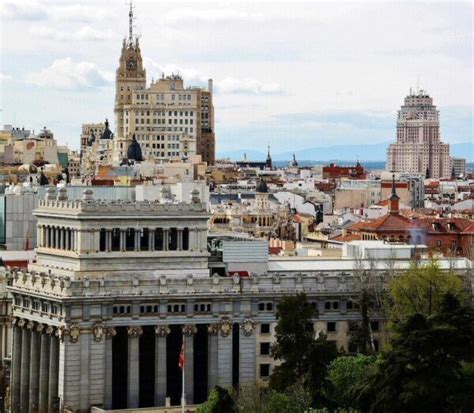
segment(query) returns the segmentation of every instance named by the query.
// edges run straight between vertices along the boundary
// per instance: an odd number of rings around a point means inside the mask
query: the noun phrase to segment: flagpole
[[[185,413],[185,406],[186,402],[185,397],[185,359],[186,361],[185,352],[186,351],[185,344],[185,336],[183,333],[182,340],[183,340],[182,343],[184,360],[183,364],[182,373],[182,394],[181,401],[182,409],[182,413]]]

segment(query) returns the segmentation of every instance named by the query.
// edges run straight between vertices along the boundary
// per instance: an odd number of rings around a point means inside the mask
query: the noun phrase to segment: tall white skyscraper
[[[439,120],[439,112],[433,104],[433,100],[423,89],[415,93],[410,90],[410,94],[405,99],[404,104],[398,112],[397,127],[397,142],[390,145],[387,152],[388,158],[386,166],[386,170],[397,172],[419,173],[424,174],[429,178],[442,178],[451,176],[451,161],[449,144],[442,143],[440,139]]]

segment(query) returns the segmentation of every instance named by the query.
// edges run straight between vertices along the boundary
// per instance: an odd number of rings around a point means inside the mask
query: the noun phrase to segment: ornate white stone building
[[[110,409],[162,406],[168,396],[174,406],[180,403],[181,373],[178,362],[183,336],[186,344],[186,395],[188,404],[204,401],[213,385],[229,386],[268,380],[274,366],[269,347],[274,338],[277,304],[282,297],[304,291],[310,302],[319,309],[320,316],[314,323],[315,331],[323,331],[340,346],[347,346],[349,321],[361,319],[354,297],[357,293],[356,270],[376,271],[382,283],[391,267],[395,271],[408,268],[411,261],[402,258],[389,267],[386,263],[351,259],[269,258],[263,249],[265,268],[261,273],[242,278],[237,275],[221,277],[214,273],[207,241],[207,223],[210,215],[198,192],[194,190],[189,204],[155,201],[131,202],[105,201],[94,199],[91,190],[86,189],[82,200],[68,200],[66,187],[56,193],[51,187],[35,212],[38,220],[37,261],[25,271],[13,270],[6,275],[10,278],[8,290],[12,297],[13,332],[10,411],[15,412],[89,412],[92,405]],[[233,262],[249,260],[258,251],[247,242],[232,249]],[[457,268],[461,272],[472,271],[472,265],[466,258],[439,263],[445,269]],[[224,251],[220,259],[227,260],[228,251]],[[374,324],[376,340],[382,340],[377,331]]]
[[[440,141],[439,112],[433,104],[433,100],[425,91],[421,90],[416,93],[412,92],[405,98],[404,104],[398,112],[397,127],[397,142],[389,146],[387,153],[388,157],[386,167],[388,171],[396,172],[425,174],[426,178],[447,178],[451,176],[452,168],[449,145]]]

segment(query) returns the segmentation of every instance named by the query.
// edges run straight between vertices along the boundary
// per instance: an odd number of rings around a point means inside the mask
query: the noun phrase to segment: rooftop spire
[[[396,192],[395,178],[395,174],[393,172],[392,177],[392,190],[390,199],[399,199],[399,198]]]

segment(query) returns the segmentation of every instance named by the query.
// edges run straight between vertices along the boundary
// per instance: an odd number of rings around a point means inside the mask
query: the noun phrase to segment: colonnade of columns
[[[58,411],[59,407],[57,400],[58,394],[59,354],[59,343],[55,328],[50,326],[22,319],[13,319],[13,337],[11,379],[11,413],[54,413]]]
[[[38,229],[38,246],[40,247],[79,252],[84,249],[88,251],[170,251],[185,251],[191,249],[196,251],[207,247],[201,241],[201,233],[206,229],[194,228],[143,228],[139,229],[131,228],[93,229],[78,229],[59,226],[54,226],[39,224]]]
[[[56,226],[43,225],[39,225],[38,228],[38,246],[42,247],[73,251],[77,251],[78,241],[78,237],[79,231],[76,229],[64,227]]]
[[[207,385],[207,390],[210,391],[216,384],[227,385],[232,385],[232,324],[228,319],[223,322],[216,324],[207,324]],[[127,327],[128,340],[127,373],[127,408],[140,408],[140,339],[143,334],[143,330],[139,325]],[[169,393],[167,385],[168,374],[167,369],[167,338],[171,331],[168,325],[154,326],[155,338],[155,355],[154,400],[155,406],[164,406]],[[187,403],[191,404],[194,400],[194,336],[198,330],[196,325],[181,325],[185,348],[185,387]],[[105,408],[112,409],[113,394],[112,341],[116,334],[115,328],[108,328],[107,338],[105,350],[106,355],[105,400]],[[250,319],[250,323],[241,323],[243,337],[253,336],[254,323]],[[249,356],[255,358],[255,352]],[[254,335],[251,339],[255,342]],[[219,361],[221,359],[226,362]]]
[[[190,249],[190,242],[194,235],[194,244],[198,238],[197,234],[200,233],[198,229],[192,230],[188,228],[144,228],[140,229],[128,228],[116,228],[112,229],[100,229],[99,251],[115,251],[164,251],[173,250],[182,251]],[[129,235],[133,237],[132,243],[127,241]]]

